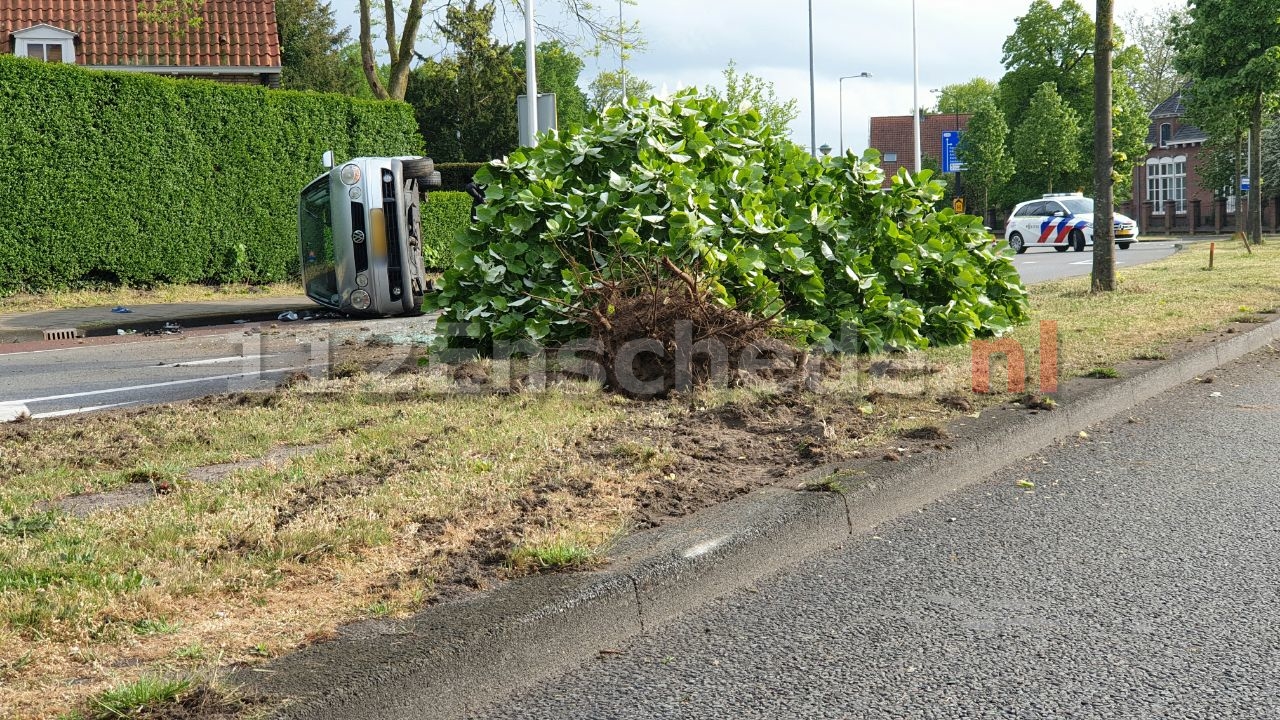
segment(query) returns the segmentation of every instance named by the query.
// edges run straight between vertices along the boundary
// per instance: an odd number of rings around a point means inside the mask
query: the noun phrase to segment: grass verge
[[[299,284],[295,282],[261,285],[235,284],[213,285],[160,285],[148,288],[78,289],[35,294],[17,294],[0,297],[0,314],[26,313],[69,308],[109,306],[222,301],[251,298],[298,296],[302,294]]]
[[[757,487],[782,482],[827,460],[856,457],[895,459],[905,453],[946,446],[946,420],[1010,399],[1008,395],[976,396],[969,392],[969,348],[939,348],[907,358],[865,358],[821,395],[779,394],[767,386],[701,392],[661,402],[633,402],[602,394],[592,385],[568,382],[540,392],[493,392],[498,369],[481,363],[466,372],[466,383],[412,361],[390,377],[354,372],[344,378],[296,383],[269,393],[213,398],[183,404],[0,426],[0,678],[0,706],[20,717],[47,717],[75,708],[86,714],[115,687],[142,694],[144,678],[200,677],[232,662],[254,663],[329,636],[343,621],[398,615],[524,573],[604,563],[611,539]],[[1271,243],[1250,254],[1219,248],[1214,271],[1207,271],[1207,247],[1197,246],[1159,263],[1124,270],[1119,292],[1093,297],[1084,277],[1032,287],[1034,321],[1013,334],[1028,352],[1028,377],[1035,378],[1041,321],[1056,321],[1061,374],[1074,377],[1134,360],[1174,356],[1191,339],[1237,317],[1280,306],[1280,244]],[[151,493],[151,502],[81,516],[65,510],[66,497],[132,489]],[[252,458],[276,458],[209,478],[202,468]],[[838,491],[836,482],[811,487]]]

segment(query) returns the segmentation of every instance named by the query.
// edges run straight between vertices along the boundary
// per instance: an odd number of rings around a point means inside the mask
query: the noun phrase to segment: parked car
[[[299,195],[299,235],[302,282],[307,296],[317,303],[343,313],[368,316],[406,315],[419,313],[428,285],[423,262],[420,205],[424,188],[440,186],[440,175],[430,158],[406,157],[359,157],[335,166],[326,152],[326,172],[307,185]]]
[[[1006,224],[1005,238],[1010,248],[1020,254],[1030,247],[1052,247],[1060,253],[1072,248],[1080,252],[1093,242],[1094,201],[1079,193],[1045,194],[1041,199],[1026,201],[1016,205]],[[1128,249],[1138,236],[1137,223],[1126,215],[1115,213],[1113,221],[1115,243],[1121,249]]]

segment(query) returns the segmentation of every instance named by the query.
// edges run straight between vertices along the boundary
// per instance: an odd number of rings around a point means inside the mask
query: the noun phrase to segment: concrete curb
[[[844,494],[799,492],[770,487],[707,509],[681,521],[624,539],[614,550],[608,570],[535,577],[513,582],[477,598],[432,608],[404,621],[367,621],[342,628],[338,638],[283,657],[265,667],[237,671],[229,680],[247,692],[286,702],[275,718],[337,719],[454,718],[499,699],[505,693],[527,687],[669,621],[715,597],[747,585],[815,553],[969,485],[1060,440],[1280,338],[1280,320],[1115,380],[1086,382],[1063,390],[1060,410],[1037,414],[998,410],[945,452],[912,456],[903,461],[824,466],[808,474],[813,478],[843,475],[850,488]]]

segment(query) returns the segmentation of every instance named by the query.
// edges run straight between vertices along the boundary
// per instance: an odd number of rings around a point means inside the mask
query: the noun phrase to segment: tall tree
[[[444,21],[436,27],[455,54],[440,60],[428,59],[413,73],[406,98],[415,108],[421,132],[432,156],[440,161],[485,161],[508,154],[517,145],[517,125],[515,99],[522,88],[521,76],[510,61],[511,47],[497,44],[491,36],[496,4],[477,5],[476,0],[469,0],[465,5],[448,8]]]
[[[1056,184],[1060,189],[1069,183],[1083,159],[1079,141],[1081,129],[1078,115],[1058,94],[1052,82],[1044,82],[1033,97],[1024,120],[1013,132],[1013,155],[1020,173],[1025,171],[1035,192],[1053,192]]]
[[[354,94],[358,87],[344,68],[341,53],[342,49],[349,41],[349,31],[345,29],[338,30],[331,4],[320,0],[276,0],[275,6],[282,65],[282,86],[291,89]]]
[[[619,104],[622,98],[624,82],[627,98],[648,98],[654,94],[654,87],[651,83],[635,76],[628,70],[602,71],[589,83],[589,107],[592,112],[599,114],[609,106]]]
[[[1251,181],[1248,198],[1248,232],[1254,242],[1261,242],[1261,138],[1264,114],[1280,97],[1280,13],[1274,3],[1254,0],[1214,0],[1210,2],[1190,0],[1185,21],[1178,23],[1174,32],[1175,66],[1190,77],[1190,87],[1185,95],[1190,118],[1200,123],[1211,116],[1228,114],[1246,120],[1250,139],[1248,171]]]
[[[1014,171],[1013,160],[1007,149],[1008,125],[993,98],[989,97],[982,100],[973,108],[967,129],[962,135],[957,151],[957,157],[964,165],[964,175],[968,194],[977,199],[983,218],[988,213],[992,193],[1011,177]]]
[[[1124,69],[1124,81],[1135,91],[1142,106],[1149,111],[1178,91],[1186,80],[1174,65],[1174,50],[1171,44],[1175,24],[1185,20],[1185,11],[1171,5],[1156,5],[1146,11],[1131,10],[1123,16],[1121,24],[1125,36],[1141,53],[1141,61]]]
[[[375,96],[382,99],[405,99],[411,60],[422,57],[416,50],[420,26],[427,10],[423,0],[382,0],[382,5],[374,7],[373,0],[359,0],[360,47],[366,78]],[[609,45],[629,47],[640,46],[638,24],[619,23],[607,18],[601,7],[587,0],[558,0],[565,16],[598,47]],[[431,12],[444,12],[464,6],[470,0],[442,0]],[[528,0],[502,0],[504,8],[523,16]],[[390,66],[389,79],[385,83],[377,74],[379,56],[388,58]],[[538,23],[539,31],[558,37],[568,36],[564,30]],[[381,46],[375,46],[373,28],[379,24],[382,28]],[[168,2],[193,2],[198,0],[164,0]]]
[[[783,100],[777,97],[773,83],[750,73],[740,73],[737,69],[736,62],[731,59],[726,69],[722,71],[725,84],[723,90],[713,86],[706,89],[709,94],[723,101],[735,108],[745,102],[756,109],[767,123],[776,128],[785,128],[799,115],[798,104],[794,98]]]
[[[1044,82],[1052,82],[1060,96],[1082,121],[1078,153],[1085,158],[1067,181],[1080,187],[1090,184],[1092,177],[1093,120],[1094,22],[1077,0],[1063,0],[1056,9],[1048,0],[1033,0],[1024,16],[1017,18],[1014,32],[1004,42],[1002,59],[1007,71],[999,82],[999,104],[1007,119],[1024,118],[1030,110],[1035,95]],[[1117,194],[1128,195],[1133,163],[1145,156],[1149,108],[1144,107],[1131,86],[1123,82],[1113,84],[1113,115],[1116,170],[1124,178],[1117,184]],[[1113,57],[1113,71],[1123,75],[1140,62],[1141,54],[1137,48],[1124,46],[1122,36],[1118,34],[1114,40],[1118,50]],[[1011,200],[1023,199],[1030,189],[1040,184],[1040,178],[1025,175],[1030,169],[1019,163],[1016,177],[1010,186],[1015,196]]]
[[[1094,154],[1093,158],[1094,190],[1093,253],[1091,288],[1093,292],[1113,291],[1115,287],[1115,266],[1113,186],[1112,97],[1113,0],[1097,0],[1095,19],[1094,80]]]
[[[579,86],[579,76],[584,67],[584,62],[559,39],[538,44],[535,56],[538,92],[555,93],[559,128],[584,125],[590,117],[587,96]],[[512,65],[522,83],[524,78],[525,54],[524,41],[513,44],[510,54]]]
[[[996,83],[982,77],[976,77],[966,82],[947,85],[941,88],[935,112],[939,114],[973,114],[988,101],[996,102],[998,89]]]

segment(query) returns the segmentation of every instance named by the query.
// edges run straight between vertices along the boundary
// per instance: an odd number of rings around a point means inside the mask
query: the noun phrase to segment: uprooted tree
[[[611,108],[579,134],[544,140],[481,169],[476,179],[487,187],[475,224],[454,243],[454,261],[434,302],[455,334],[450,341],[484,347],[518,342],[558,343],[590,336],[607,371],[618,360],[636,362],[635,343],[655,343],[653,356],[672,358],[680,341],[716,340],[727,349],[730,365],[743,345],[755,346],[767,334],[809,346],[845,352],[869,352],[958,343],[1003,332],[1027,318],[1026,294],[1015,270],[976,218],[935,207],[943,188],[926,174],[899,173],[886,189],[874,154],[817,161],[749,106],[734,107],[690,90],[671,98]]]

